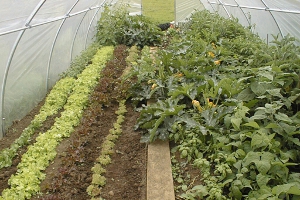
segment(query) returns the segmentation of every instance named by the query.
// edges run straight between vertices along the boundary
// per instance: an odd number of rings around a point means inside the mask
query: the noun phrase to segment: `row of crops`
[[[144,47],[141,53],[141,57],[130,73],[138,79],[131,92],[131,97],[138,102],[145,100],[154,99],[156,103],[139,108],[140,114],[136,127],[146,131],[141,140],[145,142],[151,142],[157,139],[168,139],[176,142],[175,150],[179,151],[181,156],[198,168],[204,184],[191,187],[182,187],[181,199],[300,199],[300,173],[299,169],[300,153],[300,114],[299,109],[300,97],[300,84],[299,80],[300,68],[300,48],[294,44],[294,38],[287,36],[281,40],[274,36],[273,42],[268,45],[250,31],[251,27],[243,27],[235,20],[227,20],[217,15],[204,11],[195,13],[189,22],[178,29],[169,29],[166,34],[172,36],[166,48],[160,48],[155,56],[155,62],[149,58],[150,48]],[[182,185],[187,185],[180,179]]]
[[[108,84],[117,78],[109,75],[114,70],[121,74],[121,69],[111,63],[106,76],[102,78],[103,87],[118,91],[120,96],[132,101],[140,113],[140,117],[135,125],[136,129],[144,130],[141,142],[152,142],[158,139],[174,141],[177,145],[172,151],[178,151],[183,159],[197,168],[203,184],[185,188],[186,183],[181,181],[182,185],[179,196],[183,199],[300,199],[300,173],[299,169],[300,153],[300,114],[299,110],[300,96],[299,66],[300,62],[300,48],[294,44],[294,38],[288,36],[280,40],[274,35],[274,41],[268,45],[251,32],[251,27],[243,27],[234,20],[227,20],[217,15],[204,11],[193,14],[189,22],[163,33],[147,18],[140,16],[131,16],[123,9],[112,11],[105,9],[98,24],[99,31],[96,37],[97,45],[92,46],[84,52],[80,58],[74,61],[69,73],[59,81],[50,93],[40,113],[18,139],[8,148],[0,151],[0,168],[8,167],[18,148],[26,144],[35,130],[40,126],[47,117],[52,115],[62,108],[61,117],[57,118],[52,128],[37,137],[36,141],[23,156],[17,172],[9,181],[10,188],[3,191],[1,199],[27,199],[39,192],[39,183],[46,177],[43,172],[56,155],[55,148],[63,138],[68,137],[79,123],[83,111],[88,105],[88,100],[92,90],[100,76],[102,68],[112,54],[113,46],[124,44],[131,48],[127,60],[130,66],[126,74],[122,75],[123,81],[116,82],[112,88]],[[110,142],[115,140],[121,131],[119,124],[112,130],[106,153],[101,154],[93,169],[94,174],[93,181],[87,192],[93,197],[99,195],[98,188],[104,184],[103,167],[109,163],[104,161],[112,151],[113,146]],[[109,105],[111,99],[100,100],[105,105]],[[158,46],[156,53],[152,52],[150,46]],[[149,106],[144,105],[147,100],[154,102]],[[122,123],[122,116],[118,124]]]

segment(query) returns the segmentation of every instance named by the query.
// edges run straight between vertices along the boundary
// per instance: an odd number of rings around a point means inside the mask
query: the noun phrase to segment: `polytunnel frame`
[[[46,21],[41,23],[30,25],[30,23],[41,8],[46,1],[47,0],[41,0],[31,13],[25,22],[25,23],[24,27],[15,29],[8,31],[0,33],[0,37],[1,36],[9,34],[16,32],[21,31],[17,37],[10,53],[8,59],[4,73],[4,77],[2,83],[2,90],[0,94],[1,96],[1,107],[2,109],[0,114],[0,118],[2,121],[2,125],[1,129],[0,138],[3,138],[5,135],[5,128],[4,123],[5,119],[3,115],[4,105],[4,97],[7,79],[8,73],[16,50],[26,30],[35,27],[58,21],[63,20],[62,26],[66,19],[80,14],[85,12],[85,14],[78,27],[79,30],[79,26],[80,27],[83,20],[86,15],[86,13],[92,10],[97,9],[89,24],[85,40],[84,48],[86,48],[88,36],[90,29],[95,18],[99,11],[107,1],[108,0],[104,0],[100,5],[90,7],[87,9],[71,14],[70,13],[79,1],[79,0],[76,1],[70,9],[65,16],[57,18],[53,20]],[[48,60],[47,74],[46,79],[46,91],[48,91],[48,87],[49,71],[50,65]],[[51,52],[52,52],[57,38],[61,28],[60,26],[59,30],[56,35],[55,38],[54,42],[51,48]],[[77,38],[76,37],[78,31],[75,34],[74,38]],[[75,40],[75,39],[74,39],[72,45],[73,47]],[[50,59],[53,57],[48,57]]]
[[[48,85],[48,80],[50,79],[49,76],[50,67],[52,59],[53,52],[57,39],[62,27],[64,24],[67,18],[70,17],[70,14],[75,6],[76,6],[79,1],[80,0],[76,0],[76,1],[67,12],[64,19],[62,21],[58,29],[54,38],[54,40],[51,47],[48,61],[46,77],[46,90],[47,92],[49,88]]]
[[[86,44],[87,45],[88,36],[90,29],[92,26],[92,24],[99,11],[103,6],[102,6],[106,0],[105,0],[102,5],[98,7],[97,10],[93,16],[89,24],[88,29],[85,40],[84,50],[85,49],[87,48]],[[111,5],[111,2],[114,0],[111,0],[110,3]]]
[[[212,5],[213,4],[222,5],[225,10],[228,16],[228,11],[225,6],[232,7],[239,7],[242,11],[248,22],[249,24],[248,18],[247,18],[245,13],[242,8],[250,9],[255,10],[261,10],[268,11],[273,19],[276,25],[281,36],[282,37],[284,37],[284,35],[281,28],[280,27],[277,21],[272,12],[279,12],[295,14],[300,14],[300,11],[285,10],[279,9],[269,8],[267,4],[264,0],[261,0],[265,7],[247,6],[243,6],[237,3],[236,0],[233,0],[238,4],[236,5],[232,4],[224,3],[220,0],[216,0],[219,2],[212,2],[209,0],[206,1],[210,4],[211,4],[212,7],[215,12],[216,12]],[[228,17],[231,18],[231,16]]]
[[[235,5],[231,4],[230,8],[231,7],[238,7],[240,9],[248,23],[249,26],[251,26],[251,23],[248,18],[246,14],[243,10],[242,8],[236,0],[233,1],[237,4]],[[225,6],[229,5],[224,3],[220,0],[217,0],[221,3],[218,3],[224,6],[222,6],[226,12],[227,16],[228,14],[229,19],[232,19],[232,17],[229,12]],[[212,5],[213,4],[218,4],[214,2],[211,2],[208,0],[207,1],[211,6],[215,13],[216,12],[217,12]]]
[[[2,129],[1,138],[5,135],[4,124],[5,119],[3,115],[4,105],[4,96],[6,85],[7,78],[8,74],[11,64],[13,58],[16,50],[21,39],[27,29],[23,29],[19,34],[13,46],[9,56],[8,59],[8,60],[4,73],[4,77],[2,82],[1,101],[2,105],[1,106],[2,108],[0,116],[1,116],[2,122]],[[39,3],[35,8],[34,10],[30,15],[25,22],[25,27],[31,28],[30,23],[34,17],[46,1],[47,0],[43,0],[39,2]]]
[[[87,10],[84,14],[84,15],[80,21],[80,22],[76,29],[72,42],[70,52],[70,61],[72,61],[73,53],[74,45],[77,35],[78,32],[84,19],[88,12]]]
[[[89,32],[93,22],[99,11],[103,6],[106,2],[108,0],[105,0],[96,8],[97,10],[93,16],[91,20],[87,29],[87,33],[85,38],[84,49],[86,49],[87,41]],[[87,13],[92,10],[90,7],[89,9],[85,11],[85,13],[80,22],[75,32],[75,34],[72,42],[70,54],[70,59],[72,62],[73,54],[73,49],[76,37],[82,23]],[[112,0],[110,2],[111,4]]]
[[[74,14],[70,15],[70,14],[74,8],[80,0],[76,0],[76,1],[71,7],[66,14],[66,16],[62,21],[58,29],[54,38],[54,40],[52,44],[49,56],[48,63],[46,79],[46,90],[47,92],[49,88],[48,85],[48,80],[50,79],[49,77],[50,67],[52,59],[53,51],[59,34],[67,18],[71,17],[72,16],[79,15],[77,14],[85,13],[78,26],[76,31],[74,35],[74,39],[71,45],[70,59],[72,60],[72,51],[76,36],[82,22],[84,18],[88,11],[92,10],[89,8],[80,12],[78,12]],[[104,0],[100,7],[107,1],[105,0]]]

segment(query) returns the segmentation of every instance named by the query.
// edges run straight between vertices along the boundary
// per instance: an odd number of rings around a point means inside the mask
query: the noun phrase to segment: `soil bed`
[[[90,199],[86,192],[86,188],[91,182],[91,168],[94,164],[95,159],[99,156],[100,152],[99,146],[104,138],[108,133],[116,119],[116,114],[117,104],[114,104],[109,107],[105,108],[89,128],[89,134],[81,134],[82,127],[78,126],[70,138],[66,138],[57,148],[58,155],[46,171],[46,178],[42,183],[41,192],[43,193],[31,199],[70,199],[75,200]],[[106,174],[107,182],[102,191],[102,197],[106,199],[120,199],[142,200],[146,199],[146,162],[147,148],[146,144],[140,143],[140,134],[132,129],[139,114],[140,113],[134,111],[130,103],[127,103],[127,112],[125,116],[125,120],[122,125],[122,133],[115,145],[115,152],[112,156],[112,163],[106,167]],[[65,167],[67,157],[70,156],[67,152],[69,147],[75,142],[79,142],[84,141],[83,148],[79,156],[85,159],[81,162],[76,163],[77,168],[73,169],[71,174],[64,177],[57,177]],[[38,112],[40,104],[25,117],[11,126],[6,137],[0,141],[1,149],[7,147],[7,142],[12,141],[20,135],[24,129]],[[13,161],[13,166],[1,169],[0,174],[0,187],[1,191],[8,187],[7,181],[11,175],[16,172],[16,167],[27,147],[20,148],[19,155]],[[39,131],[47,130],[53,123],[54,117],[47,119]],[[82,121],[91,120],[82,118]],[[89,112],[88,108],[85,113]]]
[[[117,115],[115,112],[118,108],[119,104],[117,99],[123,99],[123,90],[120,84],[121,79],[118,79],[121,75],[126,66],[125,59],[127,55],[125,46],[118,46],[114,52],[114,59],[107,63],[106,68],[101,72],[103,76],[90,98],[90,106],[85,109],[80,123],[76,128],[69,138],[65,138],[57,147],[57,153],[56,157],[45,171],[46,175],[46,179],[41,183],[41,193],[30,199],[75,200],[92,199],[86,192],[87,187],[91,184],[92,178],[92,173],[91,169],[94,165],[96,160],[100,155],[101,147],[102,142],[109,133],[117,119]],[[142,200],[146,199],[146,162],[147,148],[146,144],[140,142],[140,133],[134,130],[134,126],[139,115],[134,109],[129,99],[126,105],[125,121],[122,124],[122,134],[115,143],[114,152],[111,156],[112,163],[107,165],[105,174],[106,184],[102,189],[100,196],[107,200],[111,199],[118,200]],[[38,112],[43,103],[42,102],[25,117],[11,126],[6,137],[0,140],[0,150],[9,146],[23,131]],[[14,158],[12,166],[0,170],[0,193],[8,186],[8,180],[11,175],[15,173],[22,154],[26,152],[27,146],[25,146],[18,151],[19,155]],[[56,115],[48,118],[36,132],[29,144],[32,144],[39,132],[45,132],[53,125],[55,117],[59,117],[60,113]]]

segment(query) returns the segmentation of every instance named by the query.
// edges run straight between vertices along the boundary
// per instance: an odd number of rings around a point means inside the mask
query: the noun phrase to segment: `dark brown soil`
[[[177,163],[172,163],[173,168],[173,172],[174,174],[175,171],[176,175],[173,174],[173,180],[175,193],[175,200],[180,200],[185,199],[179,196],[182,194],[191,192],[193,187],[198,185],[202,185],[203,183],[201,179],[201,171],[190,163],[188,163],[186,159],[181,158],[180,155],[179,151],[174,152],[176,153],[171,153],[171,156],[174,156]],[[170,144],[170,148],[177,145],[172,142]],[[182,178],[182,182],[178,182],[178,177]],[[182,186],[184,185],[188,186],[183,190]],[[196,199],[199,200],[201,199]]]
[[[78,126],[70,138],[65,138],[57,148],[58,153],[56,158],[46,170],[46,178],[42,183],[40,195],[31,199],[48,199],[79,200],[90,199],[85,190],[91,182],[91,170],[97,157],[100,155],[100,146],[104,138],[108,133],[116,119],[115,112],[119,105],[113,103],[110,107],[105,108],[93,122],[88,134],[82,134],[82,127]],[[107,182],[101,193],[103,198],[108,199],[115,199],[142,200],[146,199],[146,159],[147,148],[146,144],[140,143],[140,134],[132,129],[139,114],[133,110],[132,106],[128,102],[127,107],[127,112],[125,116],[125,120],[122,125],[122,133],[115,145],[115,152],[112,156],[112,163],[107,166],[105,175]],[[41,105],[39,105],[23,119],[13,124],[7,133],[7,136],[0,141],[0,149],[5,148],[21,134],[23,129],[28,126],[29,123],[38,112]],[[6,168],[0,169],[0,192],[8,186],[7,182],[10,176],[16,172],[16,166],[20,161],[21,155],[26,151],[26,147],[20,149],[19,154],[13,161],[13,166]],[[81,151],[78,155],[84,159],[74,165],[70,174],[64,174],[63,172],[68,165],[68,160],[70,149],[76,142],[81,142]],[[46,130],[52,126],[56,115],[46,120],[42,128],[37,132]],[[88,108],[85,112],[89,112]],[[82,121],[87,120],[83,118]]]

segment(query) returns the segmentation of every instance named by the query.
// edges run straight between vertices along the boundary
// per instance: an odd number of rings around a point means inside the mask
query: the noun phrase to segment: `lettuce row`
[[[40,128],[43,123],[48,117],[53,115],[57,113],[61,109],[62,109],[66,102],[69,96],[73,89],[75,80],[76,79],[68,77],[60,80],[56,83],[50,92],[47,96],[44,105],[40,109],[39,114],[36,115],[27,128],[25,128],[19,138],[18,138],[7,148],[3,149],[0,153],[0,169],[11,166],[12,164],[12,160],[16,155],[19,148],[27,144],[31,137],[38,128]]]
[[[92,200],[97,196],[99,196],[101,192],[101,188],[106,184],[106,180],[105,176],[101,175],[106,172],[105,167],[106,166],[111,163],[111,160],[110,155],[114,152],[113,150],[115,143],[115,142],[121,134],[122,132],[121,125],[123,122],[125,117],[124,115],[127,111],[126,109],[125,100],[123,100],[119,102],[119,108],[116,112],[117,116],[117,121],[113,124],[113,128],[111,129],[110,129],[109,133],[106,137],[101,146],[101,153],[99,157],[97,159],[94,166],[91,169],[93,173],[92,178],[92,182],[88,187],[86,191],[92,198]]]
[[[4,200],[16,199],[20,200],[24,199],[28,199],[33,195],[39,192],[41,181],[45,178],[45,174],[42,172],[56,156],[56,147],[64,137],[69,137],[73,131],[75,126],[78,125],[82,116],[83,110],[87,105],[89,96],[97,82],[100,76],[100,73],[106,62],[111,56],[113,52],[113,47],[101,47],[92,60],[92,63],[80,74],[75,82],[75,85],[72,93],[69,97],[64,107],[64,111],[61,113],[61,117],[56,118],[54,125],[45,133],[41,133],[36,139],[36,143],[28,147],[28,151],[23,155],[16,174],[11,176],[8,183],[12,187],[3,190],[0,200]]]

